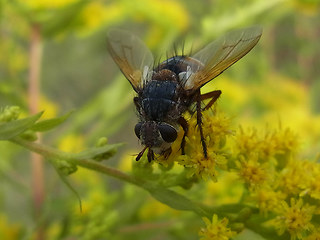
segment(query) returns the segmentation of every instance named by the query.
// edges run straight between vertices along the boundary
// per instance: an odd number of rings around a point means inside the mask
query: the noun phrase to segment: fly
[[[182,127],[184,134],[181,143],[181,153],[185,154],[186,137],[188,132],[188,122],[183,116],[184,111],[191,110],[191,106],[195,104],[196,108],[197,120],[204,157],[208,157],[207,147],[202,126],[202,111],[210,108],[221,95],[221,91],[217,90],[204,94],[200,92],[201,87],[216,77],[248,53],[258,42],[262,34],[262,29],[256,26],[248,28],[234,31],[227,34],[210,43],[200,51],[191,56],[175,56],[164,61],[157,66],[154,66],[154,59],[152,54],[140,39],[128,32],[120,30],[113,30],[108,33],[107,45],[110,53],[124,75],[128,80],[137,94],[134,100],[139,120],[134,129],[136,136],[140,139],[141,143],[144,147],[136,158],[137,161],[141,158],[145,151],[148,150],[147,157],[150,163],[154,158],[154,153],[168,157],[172,151],[171,144],[176,140],[180,126]],[[204,108],[201,105],[202,101],[208,99],[210,100]]]

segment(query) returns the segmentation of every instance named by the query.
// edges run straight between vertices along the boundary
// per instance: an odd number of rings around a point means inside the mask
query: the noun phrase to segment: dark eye
[[[140,122],[141,123],[137,123],[134,129],[136,135],[140,140],[140,134],[142,123]]]
[[[177,132],[175,128],[167,124],[160,124],[159,123],[158,128],[162,137],[164,141],[170,143],[175,141],[177,137]]]

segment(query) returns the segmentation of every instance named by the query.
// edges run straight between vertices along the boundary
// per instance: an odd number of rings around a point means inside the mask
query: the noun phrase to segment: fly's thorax
[[[140,103],[141,108],[140,112],[145,116],[145,120],[150,121],[154,121],[159,122],[166,121],[167,116],[171,109],[174,109],[177,104],[177,98],[178,100],[177,92],[178,84],[176,81],[172,81],[164,80],[165,81],[157,80],[149,80],[139,94],[138,98]]]

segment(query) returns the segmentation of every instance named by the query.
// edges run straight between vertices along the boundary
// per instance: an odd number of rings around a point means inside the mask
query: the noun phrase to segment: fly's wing
[[[205,84],[217,76],[244,56],[256,45],[260,38],[262,34],[262,28],[257,26],[252,27],[231,32],[220,38],[212,42],[193,56],[191,57],[200,62],[191,67],[192,71],[189,78],[185,82],[184,86],[185,90],[194,90],[198,89]]]
[[[107,46],[110,53],[114,61],[115,61],[126,78],[127,78],[136,92],[141,86],[142,81],[146,81],[150,72],[152,69],[153,62],[154,62],[152,54],[142,41],[137,37],[128,32],[121,30],[111,30],[108,34],[107,42]]]

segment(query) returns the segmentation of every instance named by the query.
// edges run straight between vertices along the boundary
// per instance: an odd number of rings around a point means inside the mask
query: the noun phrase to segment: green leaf
[[[5,123],[0,123],[0,140],[7,140],[17,136],[33,126],[36,121],[40,118],[43,113],[44,112],[41,112],[37,114],[30,117],[24,118],[25,119],[20,119]]]
[[[178,193],[173,191],[154,184],[147,183],[142,186],[142,187],[148,191],[154,198],[163,203],[174,209],[181,210],[192,211],[200,215],[201,216],[211,217],[211,213],[207,211],[199,205],[182,195]]]
[[[60,117],[56,118],[49,119],[37,122],[37,123],[32,126],[31,130],[38,131],[36,132],[41,132],[48,131],[58,126],[64,122],[64,121],[68,119],[72,112],[70,112]]]
[[[68,181],[66,177],[64,172],[59,168],[57,161],[53,160],[50,160],[50,161],[56,170],[59,175],[61,179],[65,184],[71,191],[72,192],[73,192],[77,199],[78,199],[79,203],[80,212],[82,212],[82,202],[79,194],[78,193]]]
[[[92,159],[96,158],[102,155],[106,157],[103,159],[106,159],[112,157],[118,148],[119,147],[123,145],[123,144],[119,143],[121,144],[113,144],[107,145],[100,147],[91,148],[83,151],[79,153],[75,154],[72,155],[75,160],[79,160]]]

